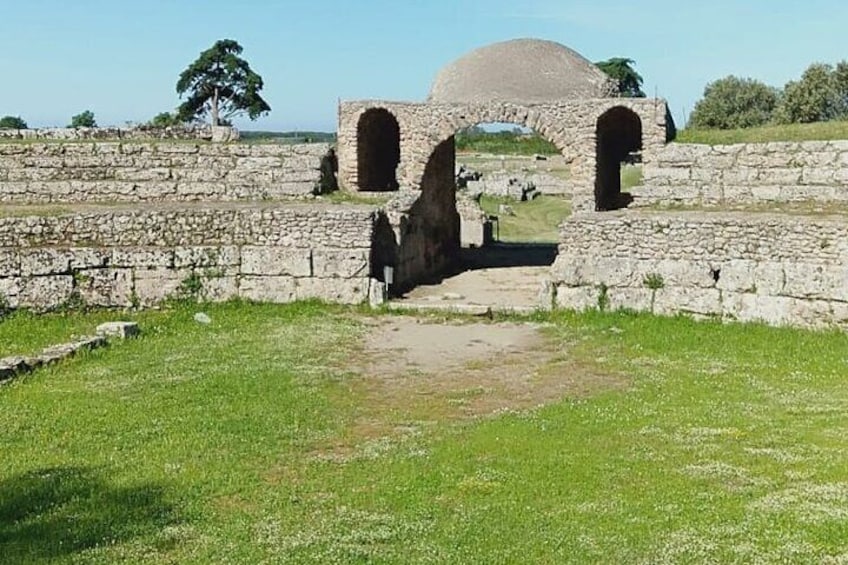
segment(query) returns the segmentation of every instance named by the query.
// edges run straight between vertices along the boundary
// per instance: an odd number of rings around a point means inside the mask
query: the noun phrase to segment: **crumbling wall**
[[[579,309],[603,307],[612,309],[625,308],[662,314],[686,313],[728,319],[803,326],[848,325],[848,222],[839,217],[817,217],[738,213],[691,213],[645,212],[627,211],[575,215],[563,223],[557,260],[552,268],[552,279],[558,307]]]
[[[706,145],[672,143],[656,152],[653,159],[643,166],[643,185],[631,191],[637,196],[637,203],[734,204],[803,201],[848,201],[848,141],[808,141],[804,142],[777,142],[710,146]]]
[[[341,303],[360,303],[369,296],[372,240],[378,216],[373,208],[360,206],[220,204],[213,208],[196,206],[159,206],[115,208],[49,216],[0,217],[0,300],[5,306],[44,309],[81,304],[110,307],[149,306],[173,296],[221,300],[238,297],[251,300],[286,302],[313,297]]]
[[[320,191],[322,183],[322,161],[331,149],[328,144],[219,144],[188,142],[65,142],[0,142],[0,204],[39,204],[62,203],[269,200],[304,197]],[[324,166],[324,175],[333,173]]]

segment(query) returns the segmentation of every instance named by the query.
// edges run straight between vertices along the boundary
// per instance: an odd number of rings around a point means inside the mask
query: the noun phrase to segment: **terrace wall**
[[[272,205],[218,205],[211,206],[87,209],[72,214],[0,218],[0,298],[6,307],[28,307],[41,310],[76,303],[107,307],[148,306],[183,293],[211,300],[235,298],[276,302],[315,298],[344,303],[360,303],[369,296],[371,243],[378,214],[373,208],[360,206]]]
[[[330,149],[328,144],[283,145],[279,144],[218,144],[191,142],[96,142],[67,143],[15,142],[0,142],[0,204],[52,204],[59,203],[270,200],[304,197],[316,193],[333,170],[322,172],[322,164]]]
[[[737,213],[683,213],[639,212],[632,210],[625,212],[579,214],[562,224],[559,255],[552,269],[556,306],[579,309],[598,307],[600,302],[612,309],[625,308],[667,314],[685,313],[746,321],[760,320],[771,324],[809,326],[848,325],[848,223],[841,218]]]
[[[637,197],[637,203],[730,204],[742,204],[801,201],[848,201],[848,141],[810,141],[806,142],[780,142],[715,146],[672,143],[657,151],[643,169],[644,186],[634,188],[631,192]]]

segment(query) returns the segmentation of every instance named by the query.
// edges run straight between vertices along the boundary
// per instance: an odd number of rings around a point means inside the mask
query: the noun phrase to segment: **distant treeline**
[[[478,127],[473,127],[456,133],[456,150],[460,152],[469,152],[524,155],[531,155],[535,154],[550,155],[560,153],[554,145],[534,132],[528,133],[523,132],[519,129],[491,132]]]
[[[275,132],[271,131],[240,131],[240,139],[247,141],[277,141],[283,143],[335,143],[336,139],[336,134],[331,132],[304,131]]]

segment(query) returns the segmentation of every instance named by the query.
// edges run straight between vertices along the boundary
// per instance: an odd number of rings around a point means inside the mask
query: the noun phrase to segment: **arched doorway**
[[[357,141],[358,185],[360,191],[391,191],[398,190],[399,185],[396,177],[397,168],[400,161],[400,128],[397,120],[394,115],[384,108],[372,108],[363,113],[359,119],[357,129]]]
[[[642,150],[642,123],[638,115],[629,109],[619,105],[608,110],[598,118],[596,129],[596,155],[595,208],[598,211],[612,210],[624,207],[630,202],[621,192],[621,163],[627,161],[633,153]]]
[[[525,174],[529,166],[548,162],[540,150],[552,158],[561,151],[525,127],[487,130],[488,126],[503,127],[507,122],[480,122],[475,126],[462,126],[433,148],[421,177],[420,191],[397,223],[395,290],[409,304],[431,304],[435,300],[444,305],[456,300],[468,305],[498,309],[524,308],[530,310],[538,306],[540,291],[557,252],[558,224],[566,215],[543,213],[543,209],[557,199],[570,209],[570,199],[561,194],[554,196],[537,195],[535,190],[522,182],[512,183],[514,175]],[[492,222],[539,219],[544,214],[544,221],[551,224],[540,239],[519,232],[513,237],[491,237]],[[469,131],[475,134],[473,149],[460,151],[464,164],[486,172],[478,182],[460,183],[463,168],[457,166],[457,139],[469,135]],[[465,239],[467,228],[480,228],[484,234],[486,225],[489,233],[473,243]],[[499,208],[486,210],[483,200],[500,205],[506,217],[498,218]],[[532,216],[523,216],[523,206],[528,206]]]

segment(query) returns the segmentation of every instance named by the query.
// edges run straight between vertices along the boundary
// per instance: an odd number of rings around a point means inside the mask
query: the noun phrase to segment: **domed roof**
[[[441,70],[434,81],[428,98],[428,102],[455,103],[514,102],[535,103],[569,99],[601,98],[611,96],[613,83],[600,69],[576,52],[556,42],[536,39],[517,39],[498,43],[474,50]]]

